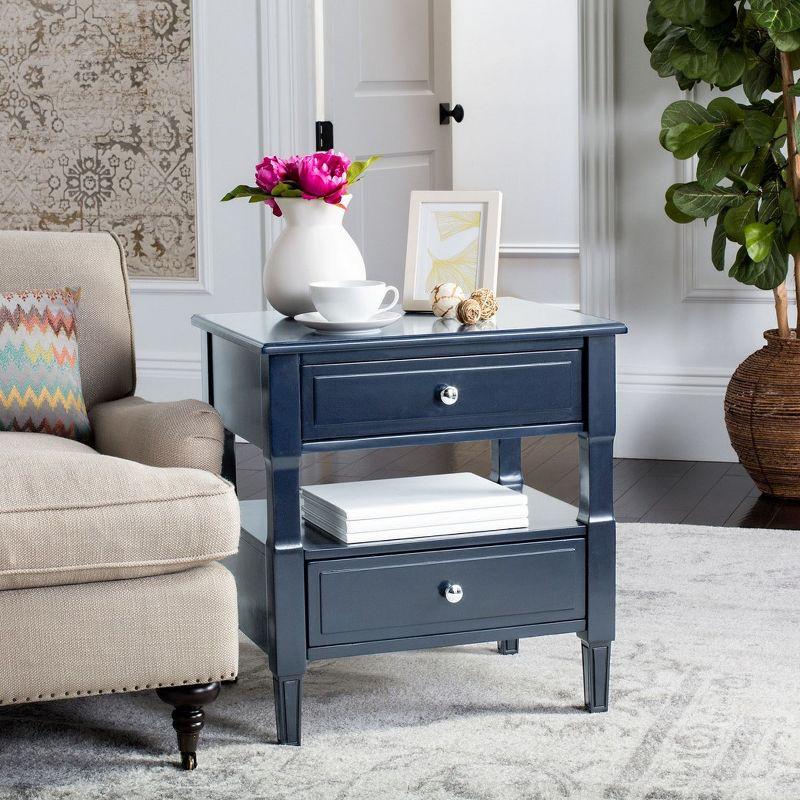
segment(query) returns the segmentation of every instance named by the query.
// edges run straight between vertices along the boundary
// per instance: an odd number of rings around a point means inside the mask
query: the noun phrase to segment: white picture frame
[[[449,282],[458,284],[468,294],[478,288],[488,288],[496,293],[497,281],[502,203],[502,193],[498,191],[412,191],[410,198],[409,223],[403,296],[403,306],[405,311],[431,311],[431,290],[436,285]]]

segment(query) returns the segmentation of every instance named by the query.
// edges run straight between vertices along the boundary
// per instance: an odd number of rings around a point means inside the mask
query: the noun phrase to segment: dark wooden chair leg
[[[302,676],[282,677],[273,677],[273,685],[278,743],[297,746],[301,745],[301,713],[303,680]]]
[[[589,712],[604,712],[608,710],[611,642],[591,643],[581,641],[583,668],[585,705]]]
[[[498,651],[501,655],[511,655],[519,653],[519,639],[513,639],[511,640],[504,640],[496,642]]]
[[[185,770],[194,770],[198,764],[196,754],[199,735],[204,726],[205,716],[203,706],[214,701],[220,692],[220,682],[204,684],[164,687],[157,690],[158,697],[165,702],[174,706],[172,716],[173,726],[177,734],[182,766]]]

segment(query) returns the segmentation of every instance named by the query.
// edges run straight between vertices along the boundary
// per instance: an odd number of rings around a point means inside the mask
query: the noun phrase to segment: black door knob
[[[460,104],[456,104],[451,110],[449,103],[439,103],[440,119],[440,124],[445,125],[450,124],[450,117],[457,123],[461,123],[464,118],[464,109]]]

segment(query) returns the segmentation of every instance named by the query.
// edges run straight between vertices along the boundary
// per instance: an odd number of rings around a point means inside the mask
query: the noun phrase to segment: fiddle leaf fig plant
[[[660,143],[679,160],[696,158],[696,180],[667,188],[665,212],[678,225],[716,218],[711,257],[715,269],[726,270],[733,279],[774,293],[779,336],[790,337],[786,283],[790,256],[793,260],[798,296],[800,301],[800,167],[797,154],[798,128],[796,98],[800,93],[793,74],[800,65],[800,0],[649,0],[644,41],[651,54],[651,65],[661,77],[674,79],[688,93],[701,83],[723,93],[741,86],[748,103],[740,103],[722,93],[704,105],[685,98],[669,105],[661,117]],[[727,263],[728,241],[739,246],[732,263]]]

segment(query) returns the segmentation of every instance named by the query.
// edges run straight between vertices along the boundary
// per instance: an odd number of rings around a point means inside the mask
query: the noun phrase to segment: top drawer
[[[306,440],[512,426],[581,421],[581,351],[576,349],[525,353],[416,359],[340,364],[309,365],[302,368],[303,436]],[[457,389],[457,399],[449,404],[447,397],[441,393],[447,386]]]

